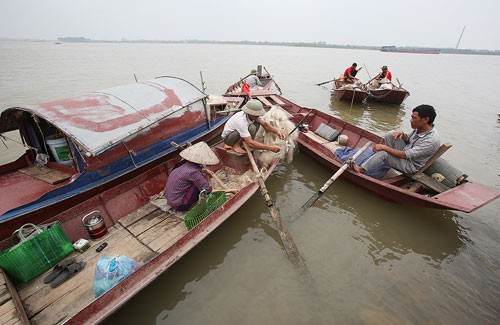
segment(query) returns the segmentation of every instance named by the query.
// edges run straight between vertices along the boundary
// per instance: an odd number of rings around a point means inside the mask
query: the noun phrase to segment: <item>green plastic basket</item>
[[[207,195],[206,200],[202,200],[186,214],[184,220],[186,227],[190,230],[203,220],[215,210],[226,202],[226,193],[223,191],[216,191]]]
[[[59,223],[56,223],[46,230],[43,230],[39,227],[33,224],[26,224],[14,232],[19,234],[21,241],[19,244],[0,253],[0,266],[12,278],[22,282],[27,282],[37,276],[49,269],[68,254],[74,250],[74,248],[62,229]],[[34,237],[27,239],[24,236],[22,231],[28,227],[33,227],[37,233]]]

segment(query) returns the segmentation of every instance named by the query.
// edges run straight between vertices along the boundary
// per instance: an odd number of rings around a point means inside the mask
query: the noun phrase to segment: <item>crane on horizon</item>
[[[465,30],[466,26],[464,24],[464,26],[461,33],[458,41],[456,47],[457,50],[458,48],[458,47],[462,38],[463,34]]]

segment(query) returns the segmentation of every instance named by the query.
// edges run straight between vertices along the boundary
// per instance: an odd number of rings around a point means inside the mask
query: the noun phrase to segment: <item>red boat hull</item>
[[[400,105],[409,96],[409,92],[407,90],[395,88],[396,89],[373,90],[369,90],[368,99],[379,102],[394,104]]]
[[[351,102],[360,103],[364,101],[368,97],[368,93],[364,90],[357,87],[345,87],[348,86],[353,86],[352,84],[346,83],[341,82],[336,79],[334,83],[333,93],[335,97],[339,100],[347,101]]]
[[[403,175],[385,180],[379,180],[347,169],[342,175],[345,179],[383,198],[396,203],[418,207],[429,208],[457,210],[465,212],[471,212],[488,203],[500,197],[500,192],[471,182],[466,182],[446,191],[432,196],[410,191],[403,186],[412,180],[408,177]],[[336,129],[342,134],[347,135],[349,139],[347,145],[352,148],[360,148],[369,141],[376,143],[381,143],[383,139],[379,136],[320,111],[302,107],[278,95],[280,102],[284,102],[283,108],[294,116],[294,122],[307,123],[310,127],[308,132],[313,132],[322,123]],[[300,132],[298,139],[299,149],[332,171],[336,171],[344,165],[330,149],[323,145],[326,140],[321,143],[314,140]]]

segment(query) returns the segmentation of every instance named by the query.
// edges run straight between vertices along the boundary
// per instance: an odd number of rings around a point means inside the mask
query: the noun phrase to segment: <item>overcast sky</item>
[[[474,1],[452,0],[357,0],[351,1],[321,0],[211,0],[0,0],[0,38],[55,40],[59,37],[83,37],[99,40],[185,40],[189,39],[231,41],[248,40],[252,41],[315,42],[323,41],[329,44],[418,46],[439,47],[455,47],[464,26],[466,26],[459,48],[500,50],[500,0],[478,0]]]

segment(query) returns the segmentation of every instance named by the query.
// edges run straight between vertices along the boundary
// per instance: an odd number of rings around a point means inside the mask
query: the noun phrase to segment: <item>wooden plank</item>
[[[137,210],[118,220],[118,221],[122,226],[127,227],[136,222],[142,218],[146,215],[147,215],[158,209],[154,204],[148,203]]]
[[[417,173],[419,174],[412,175],[412,179],[417,182],[418,182],[431,189],[439,193],[445,192],[446,191],[450,189],[447,186],[443,184],[438,182],[429,176],[425,174],[421,173]]]
[[[6,283],[1,286],[5,286],[6,290],[9,292],[10,300],[13,303],[16,310],[16,318],[18,319],[14,319],[10,322],[7,322],[7,324],[30,324],[23,305],[17,291],[15,287],[9,278],[1,268],[0,270],[0,274]]]
[[[21,320],[19,319],[17,319],[13,318],[12,320],[5,323],[2,325],[19,325],[23,324]]]
[[[152,212],[152,213],[145,216],[137,222],[131,225],[127,228],[130,232],[136,236],[138,236],[149,229],[155,227],[166,219],[169,219],[169,214],[158,209],[157,210]]]
[[[263,96],[255,96],[266,106],[272,106],[272,104]]]
[[[188,229],[186,227],[183,222],[178,224],[165,235],[157,238],[149,244],[150,248],[159,253],[163,252],[173,245],[181,238],[188,233]]]
[[[12,298],[10,293],[6,285],[4,284],[0,286],[0,305],[4,304],[6,302]]]
[[[452,145],[451,143],[444,143],[446,144],[442,144],[436,153],[432,156],[429,159],[424,166],[419,169],[415,174],[418,173],[422,173],[428,168],[443,154],[449,149],[453,146]]]
[[[17,315],[17,311],[14,304],[12,300],[10,300],[0,306],[0,324],[4,324],[7,322],[11,321],[12,319],[19,320],[18,316]]]
[[[273,95],[271,95],[270,98],[274,100],[278,105],[283,105],[286,104],[277,97],[278,96]]]
[[[97,262],[101,257],[108,256],[123,255],[129,257],[142,264],[152,259],[157,254],[144,245],[125,229],[119,225],[116,225],[117,229],[100,240],[94,242],[91,248],[81,254],[76,252],[72,253],[78,261],[82,260],[86,262],[85,268],[73,277],[56,288],[51,288],[49,284],[43,284],[43,278],[47,273],[37,278],[38,281],[36,290],[21,290],[20,292],[29,317],[33,317],[33,322],[38,323],[46,323],[55,324],[73,315],[95,299],[93,289],[94,272]],[[95,252],[95,247],[105,241],[109,245],[100,253]],[[63,301],[70,301],[73,303],[60,303]]]
[[[20,172],[46,182],[53,185],[60,183],[69,179],[72,175],[55,169],[46,167],[44,166],[40,168],[33,166],[29,166],[18,170]]]
[[[140,235],[138,239],[154,251],[161,252],[167,249],[174,242],[188,232],[188,231],[182,219],[174,217],[169,217],[154,227]]]
[[[94,298],[93,287],[83,282],[85,281],[89,281],[93,282],[93,279],[88,279],[88,277],[82,280],[82,274],[74,276],[74,279],[80,277],[80,285],[72,288],[72,290],[68,291],[63,295],[59,296],[52,304],[47,306],[43,311],[35,315],[29,320],[34,324],[58,324],[63,322],[72,315],[73,315],[86,305],[81,302],[90,303]],[[70,301],[73,303],[66,303],[66,301]],[[53,289],[54,291],[60,287]]]

